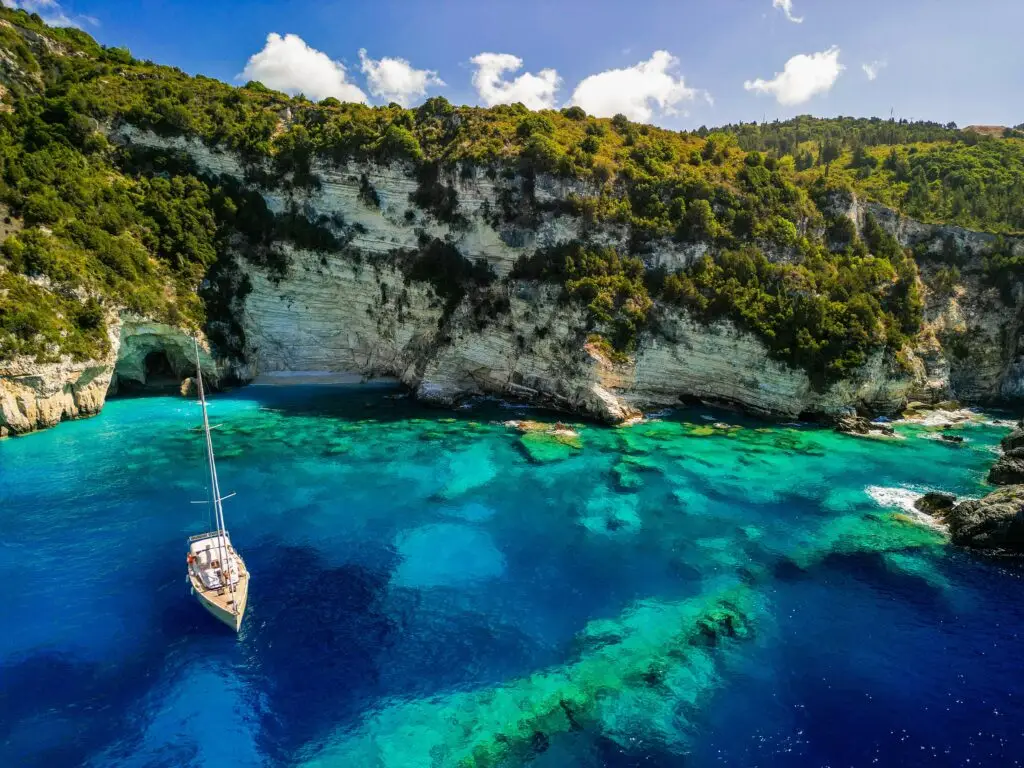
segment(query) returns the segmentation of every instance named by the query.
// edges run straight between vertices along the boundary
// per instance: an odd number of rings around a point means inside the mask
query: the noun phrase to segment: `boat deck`
[[[194,592],[201,604],[220,621],[233,627],[237,630],[245,613],[250,576],[241,557],[233,553],[237,563],[239,578],[233,589],[225,586],[212,588],[207,588],[192,568],[188,568],[188,577]]]

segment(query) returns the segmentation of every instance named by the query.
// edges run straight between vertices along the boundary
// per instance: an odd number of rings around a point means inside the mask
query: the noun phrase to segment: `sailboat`
[[[211,505],[212,520],[215,530],[192,536],[188,539],[187,572],[193,593],[201,605],[216,618],[236,631],[240,628],[246,607],[250,575],[240,554],[235,550],[225,527],[222,503],[227,497],[221,496],[217,474],[199,357],[198,342],[194,340],[197,366],[196,380],[199,400],[202,410],[206,452],[210,484],[210,500],[206,503]]]

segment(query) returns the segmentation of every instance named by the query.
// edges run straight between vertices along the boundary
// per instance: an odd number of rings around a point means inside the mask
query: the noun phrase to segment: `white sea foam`
[[[978,412],[970,409],[950,410],[937,409],[924,411],[917,415],[897,420],[895,423],[912,424],[927,426],[967,426],[984,423],[984,417]]]
[[[947,527],[931,516],[923,513],[915,508],[914,503],[925,494],[921,491],[904,487],[894,487],[868,486],[865,491],[879,506],[890,509],[897,509],[903,512],[914,521],[926,526],[942,531],[946,531]]]

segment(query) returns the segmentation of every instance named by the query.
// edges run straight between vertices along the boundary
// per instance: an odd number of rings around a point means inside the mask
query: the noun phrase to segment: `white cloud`
[[[414,69],[406,59],[385,57],[375,61],[368,57],[366,49],[360,49],[359,54],[362,72],[366,75],[370,91],[374,96],[406,106],[413,100],[424,97],[429,86],[445,86],[435,71]]]
[[[789,21],[799,24],[804,20],[803,17],[797,17],[793,15],[792,0],[773,0],[773,7],[782,9],[785,15]]]
[[[58,0],[2,0],[3,5],[11,8],[24,10],[30,13],[37,13],[46,25],[61,27],[77,27],[82,28],[87,25],[99,26],[99,22],[95,17],[79,14],[69,15],[62,7]]]
[[[666,50],[654,51],[650,59],[628,68],[609,70],[589,76],[580,82],[575,89],[571,101],[593,115],[600,117],[608,117],[620,113],[634,121],[649,122],[654,114],[654,105],[665,115],[676,114],[676,106],[685,101],[692,101],[699,92],[685,85],[684,77],[673,73],[680,61]]]
[[[878,76],[881,70],[887,66],[887,62],[883,60],[877,60],[869,63],[862,64],[862,68],[866,75],[869,81],[874,81]]]
[[[834,46],[825,51],[811,54],[800,54],[789,59],[786,63],[783,72],[779,73],[771,80],[758,79],[744,82],[745,90],[773,94],[781,105],[796,105],[806,102],[816,95],[829,92],[844,68],[839,61],[840,48]]]
[[[334,96],[341,101],[366,102],[367,98],[364,92],[353,84],[346,81],[345,67],[322,52],[310,47],[301,37],[293,34],[280,35],[272,32],[267,38],[264,48],[250,57],[243,71],[236,78],[241,81],[256,80],[270,88],[294,95],[301,92],[315,101]]]
[[[534,110],[555,108],[555,94],[562,82],[555,69],[543,69],[538,74],[524,73],[510,81],[502,78],[504,74],[514,72],[522,67],[523,60],[511,54],[481,53],[470,60],[476,67],[472,82],[484,104],[490,106],[520,102],[530,109]]]

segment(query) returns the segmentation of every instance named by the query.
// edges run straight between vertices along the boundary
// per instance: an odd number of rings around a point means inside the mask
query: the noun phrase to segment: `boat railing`
[[[220,533],[219,531],[213,531],[195,535],[189,537],[189,543],[193,543],[199,541],[210,538],[215,538],[219,537]],[[224,536],[229,538],[229,532],[225,529]]]

